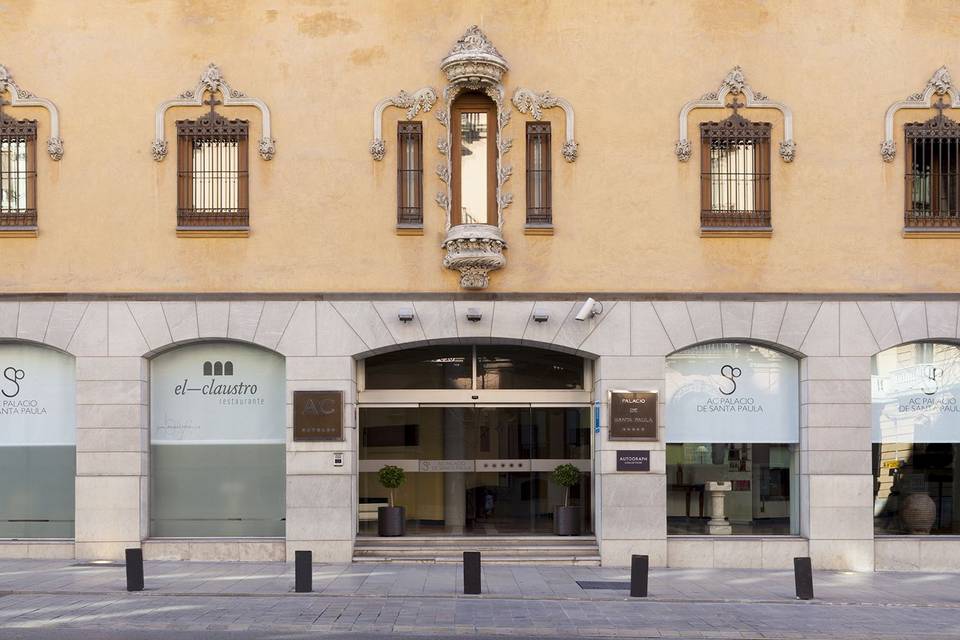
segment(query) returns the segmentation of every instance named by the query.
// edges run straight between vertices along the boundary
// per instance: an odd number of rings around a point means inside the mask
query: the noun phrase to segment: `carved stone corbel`
[[[64,154],[64,143],[60,136],[59,115],[58,108],[51,100],[37,96],[19,87],[5,66],[0,65],[0,93],[7,91],[10,95],[10,106],[32,106],[45,108],[49,112],[50,122],[50,136],[47,141],[47,151],[52,160],[57,161],[61,160]]]
[[[892,162],[896,155],[896,143],[894,139],[894,119],[896,112],[902,109],[928,109],[933,107],[933,97],[948,95],[950,99],[949,107],[954,108],[960,108],[960,95],[958,95],[958,88],[953,86],[950,73],[945,65],[935,71],[922,91],[910,95],[905,100],[894,102],[886,111],[884,122],[884,131],[885,137],[880,148],[881,156],[884,162]]]
[[[727,75],[717,90],[705,94],[698,99],[687,102],[682,108],[679,115],[679,138],[675,145],[675,153],[681,162],[687,162],[692,154],[692,147],[687,135],[689,113],[698,108],[726,108],[725,98],[729,94],[742,94],[745,98],[745,107],[775,108],[782,113],[784,121],[784,139],[779,145],[779,154],[784,162],[793,162],[796,151],[796,144],[793,138],[793,118],[791,109],[782,103],[770,100],[767,96],[752,89],[747,82],[740,66],[735,66]]]
[[[195,88],[183,92],[173,99],[162,102],[157,108],[155,114],[155,138],[151,146],[151,151],[155,161],[160,162],[165,158],[168,148],[166,139],[164,118],[167,110],[175,106],[202,106],[205,92],[221,93],[223,106],[252,106],[260,110],[262,122],[261,128],[262,136],[258,144],[258,152],[263,160],[268,161],[274,157],[276,150],[276,142],[271,136],[271,126],[270,111],[266,103],[257,98],[251,97],[240,91],[231,88],[216,64],[210,63]]]
[[[391,106],[407,110],[407,120],[412,120],[421,112],[430,112],[438,97],[432,87],[424,87],[411,94],[402,90],[395,96],[385,98],[378,102],[373,111],[373,140],[370,146],[370,152],[375,160],[379,161],[384,158],[386,150],[385,142],[382,136],[382,118],[384,110]]]
[[[560,97],[551,95],[550,90],[539,93],[527,88],[517,88],[512,98],[513,105],[523,114],[529,114],[537,121],[542,120],[542,109],[559,107],[565,112],[565,142],[561,150],[561,154],[567,162],[575,162],[578,156],[579,146],[575,139],[574,131],[575,119],[573,107],[568,101]]]

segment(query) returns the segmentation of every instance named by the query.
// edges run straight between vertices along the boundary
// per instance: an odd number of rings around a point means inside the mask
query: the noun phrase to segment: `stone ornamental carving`
[[[687,136],[689,115],[692,110],[703,108],[726,108],[725,98],[729,94],[744,95],[745,107],[756,107],[777,109],[782,113],[784,121],[784,139],[779,146],[779,154],[784,162],[793,162],[796,152],[796,144],[793,138],[793,121],[792,110],[784,104],[769,99],[766,95],[755,90],[750,86],[741,67],[737,66],[728,72],[718,89],[704,94],[698,99],[687,102],[681,109],[679,117],[679,137],[674,150],[679,161],[684,162],[690,160],[692,153],[692,146]]]
[[[449,230],[443,245],[446,250],[446,254],[443,260],[443,266],[460,272],[460,286],[465,289],[485,289],[489,284],[489,272],[501,268],[507,263],[502,251],[506,246],[500,228],[494,225],[472,224],[455,225]]]
[[[155,138],[151,145],[151,152],[155,161],[161,162],[167,156],[168,146],[165,136],[164,115],[169,108],[177,106],[202,106],[205,93],[220,93],[224,106],[255,106],[261,113],[261,137],[258,144],[258,151],[261,158],[267,161],[271,160],[276,152],[276,142],[271,136],[271,120],[269,107],[260,99],[248,96],[243,92],[232,88],[223,76],[219,67],[211,62],[202,74],[200,80],[195,88],[181,92],[176,98],[162,102],[155,111]]]
[[[504,210],[514,201],[512,194],[505,192],[505,185],[512,175],[513,167],[505,162],[505,156],[512,147],[512,140],[504,134],[510,121],[511,113],[502,82],[503,76],[509,69],[508,63],[480,29],[475,24],[467,30],[441,62],[441,69],[449,81],[442,94],[443,105],[436,113],[437,120],[447,129],[446,135],[438,142],[438,148],[445,157],[444,163],[436,168],[442,185],[434,200],[445,211],[446,235],[442,245],[446,252],[443,262],[444,267],[460,271],[460,286],[467,289],[482,289],[488,286],[490,272],[503,267],[506,261],[503,251],[507,246],[503,239]],[[451,226],[452,174],[450,112],[455,98],[463,91],[483,91],[497,106],[497,120],[496,199],[499,225],[471,224]]]
[[[57,161],[61,160],[64,154],[64,143],[60,135],[59,112],[57,107],[51,100],[43,98],[21,88],[16,82],[6,67],[0,64],[0,94],[7,92],[10,97],[10,106],[29,106],[45,108],[49,112],[50,122],[50,137],[47,141],[47,151],[52,160]]]
[[[529,89],[523,88],[517,88],[514,93],[512,100],[514,106],[523,114],[529,114],[536,120],[541,120],[543,109],[559,107],[565,112],[565,142],[561,150],[561,154],[567,162],[575,162],[578,156],[579,146],[575,140],[574,133],[575,117],[572,105],[566,100],[560,97],[551,95],[550,91],[545,91],[539,94]]]
[[[413,120],[420,112],[429,112],[437,101],[436,92],[430,87],[425,87],[411,94],[402,90],[395,96],[388,97],[378,102],[373,111],[373,140],[370,146],[370,152],[374,159],[380,161],[385,157],[386,145],[382,135],[382,118],[384,110],[391,106],[407,110],[406,115],[407,120]]]
[[[942,66],[933,73],[923,91],[910,95],[904,100],[893,103],[886,111],[884,123],[884,133],[885,137],[880,147],[881,158],[886,162],[892,162],[896,155],[897,146],[894,137],[894,117],[899,109],[926,109],[933,108],[934,95],[940,97],[947,95],[950,99],[948,106],[952,108],[960,108],[960,96],[958,96],[958,88],[953,85],[951,75],[946,66]]]

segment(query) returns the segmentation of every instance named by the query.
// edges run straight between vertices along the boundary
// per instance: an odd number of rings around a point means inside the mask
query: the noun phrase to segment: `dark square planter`
[[[557,535],[580,535],[582,530],[581,526],[583,515],[583,507],[579,506],[556,506],[554,513],[554,533]]]
[[[405,536],[405,507],[378,507],[378,535],[385,537]]]

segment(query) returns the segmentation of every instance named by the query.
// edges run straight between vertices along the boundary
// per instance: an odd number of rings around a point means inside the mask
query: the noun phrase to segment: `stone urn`
[[[905,497],[902,502],[899,511],[900,517],[909,534],[925,535],[929,534],[936,518],[936,505],[932,498],[926,493],[912,493]]]

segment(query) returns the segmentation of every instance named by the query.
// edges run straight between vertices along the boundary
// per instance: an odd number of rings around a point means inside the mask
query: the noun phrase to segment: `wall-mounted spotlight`
[[[471,322],[479,322],[482,318],[482,314],[481,310],[477,308],[472,307],[467,309],[466,316],[467,320]]]
[[[575,317],[576,320],[580,321],[584,321],[597,315],[603,312],[603,305],[592,298],[588,298],[580,308]]]
[[[405,323],[409,322],[413,320],[415,315],[413,308],[403,307],[398,310],[398,317],[399,321]]]
[[[549,314],[547,310],[540,308],[534,308],[532,315],[533,320],[538,323],[543,323],[549,321]]]

